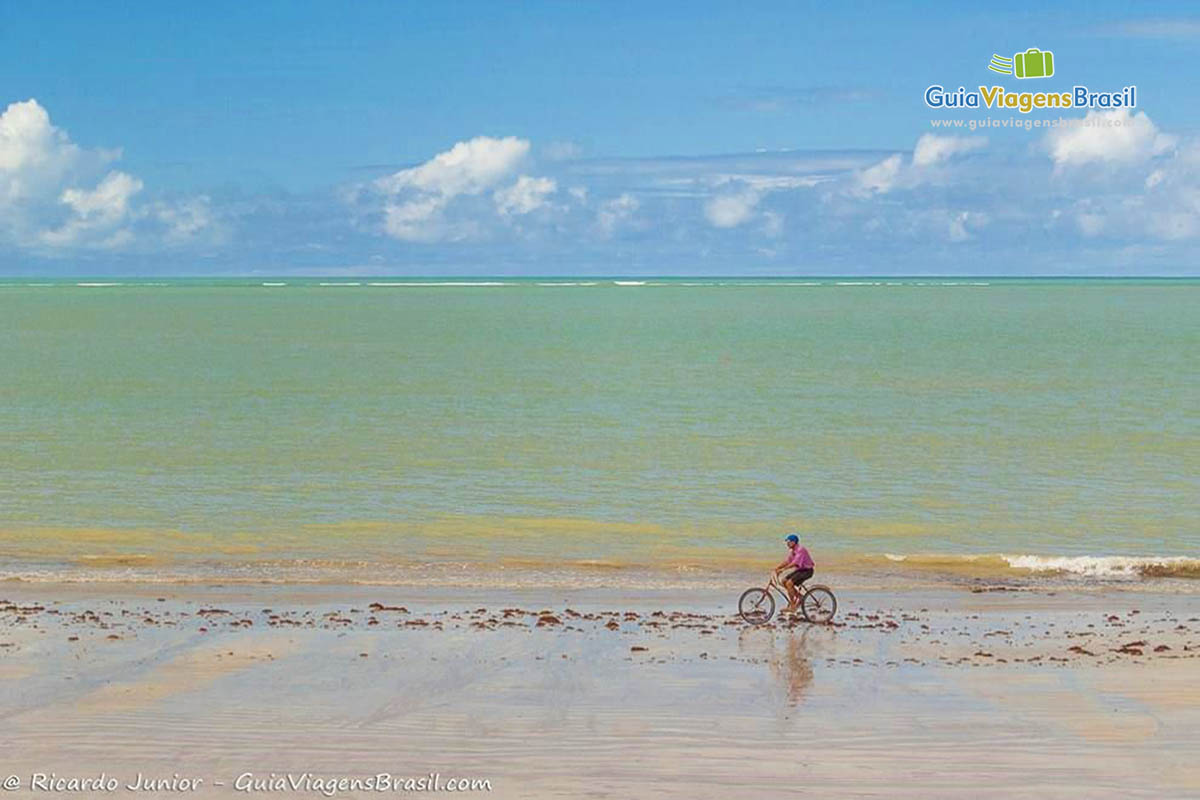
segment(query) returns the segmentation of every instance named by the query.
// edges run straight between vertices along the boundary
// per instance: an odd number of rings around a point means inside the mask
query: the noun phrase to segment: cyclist
[[[795,613],[800,601],[799,586],[813,576],[815,564],[807,549],[801,545],[797,534],[789,534],[785,539],[790,552],[786,559],[774,569],[778,577],[782,572],[782,580],[789,598],[789,604],[785,611]]]

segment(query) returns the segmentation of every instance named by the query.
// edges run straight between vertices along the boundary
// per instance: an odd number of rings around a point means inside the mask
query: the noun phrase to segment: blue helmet
[[[799,537],[795,534],[790,534],[784,539],[789,542],[799,544]]]

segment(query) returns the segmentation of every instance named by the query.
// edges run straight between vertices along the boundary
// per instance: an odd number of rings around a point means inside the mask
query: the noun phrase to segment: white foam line
[[[285,286],[288,284],[285,282],[262,282],[261,285],[265,287],[278,287]]]
[[[621,281],[617,280],[612,282],[618,286],[645,286],[647,282],[643,281]]]
[[[406,281],[402,282],[370,282],[367,286],[382,287],[496,287],[510,285],[504,282],[497,282],[493,281],[483,282],[467,282],[463,281],[453,282],[417,282]]]
[[[1198,559],[1182,556],[1047,556],[1025,555],[1000,555],[1011,567],[1027,569],[1033,572],[1061,572],[1104,577],[1137,576],[1141,569],[1149,567],[1174,567],[1194,565],[1200,565]]]
[[[361,286],[361,283],[355,282],[321,282],[318,286],[329,287],[352,287]]]
[[[122,283],[94,282],[78,282],[75,286],[92,288],[99,287],[109,287],[122,286]]]

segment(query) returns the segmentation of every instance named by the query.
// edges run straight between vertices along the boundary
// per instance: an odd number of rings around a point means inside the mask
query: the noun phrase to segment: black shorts
[[[803,569],[797,568],[784,575],[784,580],[792,582],[795,586],[799,587],[802,583],[812,577],[814,573],[813,568],[805,568]]]

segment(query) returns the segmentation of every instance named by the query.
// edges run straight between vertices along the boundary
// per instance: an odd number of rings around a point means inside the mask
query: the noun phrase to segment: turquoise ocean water
[[[0,280],[0,576],[165,578],[199,572],[240,576],[387,577],[438,565],[498,564],[508,569],[715,569],[773,563],[784,531],[801,530],[820,560],[843,569],[914,568],[1048,572],[1107,577],[1200,573],[1200,280],[806,279],[771,280],[651,279],[431,280],[278,278],[226,280]]]

